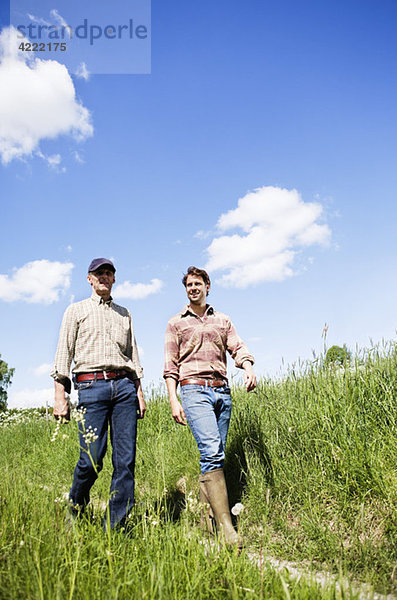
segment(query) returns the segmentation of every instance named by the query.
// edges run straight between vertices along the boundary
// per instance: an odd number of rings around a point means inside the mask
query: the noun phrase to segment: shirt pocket
[[[202,334],[200,327],[187,326],[180,330],[178,337],[181,343],[185,345],[194,345],[200,338]]]
[[[117,320],[112,324],[111,331],[111,338],[115,344],[117,344],[124,353],[131,345],[131,333],[130,322],[128,317],[124,317]]]
[[[223,350],[227,347],[227,331],[225,327],[221,326],[211,327],[207,332],[208,340],[219,348]]]

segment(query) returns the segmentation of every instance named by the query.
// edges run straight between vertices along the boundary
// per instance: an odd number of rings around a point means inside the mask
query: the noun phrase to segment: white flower
[[[84,416],[86,412],[86,408],[82,408],[80,409],[74,409],[72,412],[72,418],[77,422],[84,422]]]
[[[92,429],[92,426],[89,426],[83,435],[85,441],[87,445],[87,446],[93,443],[98,439],[98,435],[96,434],[97,428]]]
[[[231,510],[231,512],[234,516],[238,516],[244,509],[245,508],[243,504],[241,503],[236,503]]]

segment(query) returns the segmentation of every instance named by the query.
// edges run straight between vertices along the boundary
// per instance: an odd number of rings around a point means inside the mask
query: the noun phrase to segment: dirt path
[[[373,591],[372,585],[364,584],[324,571],[310,571],[309,568],[304,568],[295,563],[276,559],[272,557],[261,557],[249,551],[245,551],[248,558],[261,569],[267,565],[280,572],[287,571],[291,577],[297,580],[303,579],[309,581],[313,581],[324,587],[334,586],[339,592],[350,590],[359,596],[360,600],[397,600],[397,596],[392,594],[384,595]]]

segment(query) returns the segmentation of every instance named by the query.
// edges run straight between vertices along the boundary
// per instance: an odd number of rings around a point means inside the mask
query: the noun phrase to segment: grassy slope
[[[139,428],[137,471],[137,502],[131,521],[131,537],[120,534],[104,535],[101,526],[101,509],[94,508],[94,520],[68,532],[64,525],[65,505],[57,500],[68,489],[78,452],[75,424],[62,426],[55,442],[50,441],[56,425],[36,420],[0,427],[0,581],[0,599],[30,598],[167,598],[338,598],[334,589],[321,590],[314,584],[292,582],[267,568],[261,572],[245,556],[204,544],[200,529],[197,499],[198,453],[189,430],[173,424],[165,398],[151,400],[147,416]],[[397,537],[397,479],[396,424],[397,358],[393,348],[385,356],[369,355],[363,365],[337,373],[318,366],[297,374],[292,371],[282,382],[261,382],[254,395],[235,389],[234,410],[227,452],[227,475],[232,505],[241,500],[245,506],[238,524],[250,547],[262,556],[270,555],[346,573],[358,580],[369,581],[382,591],[396,591]],[[111,467],[109,455],[102,474],[93,489],[94,507],[107,498]]]

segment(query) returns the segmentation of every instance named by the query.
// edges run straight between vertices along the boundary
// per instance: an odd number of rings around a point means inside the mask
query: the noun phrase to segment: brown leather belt
[[[118,377],[125,376],[128,374],[125,370],[116,370],[112,371],[104,371],[89,373],[84,373],[76,375],[76,381],[79,382],[98,380],[105,380],[114,379]]]
[[[194,378],[184,379],[179,382],[180,386],[190,385],[188,384],[200,385],[212,387],[219,387],[228,385],[227,381],[223,380],[204,379]]]

